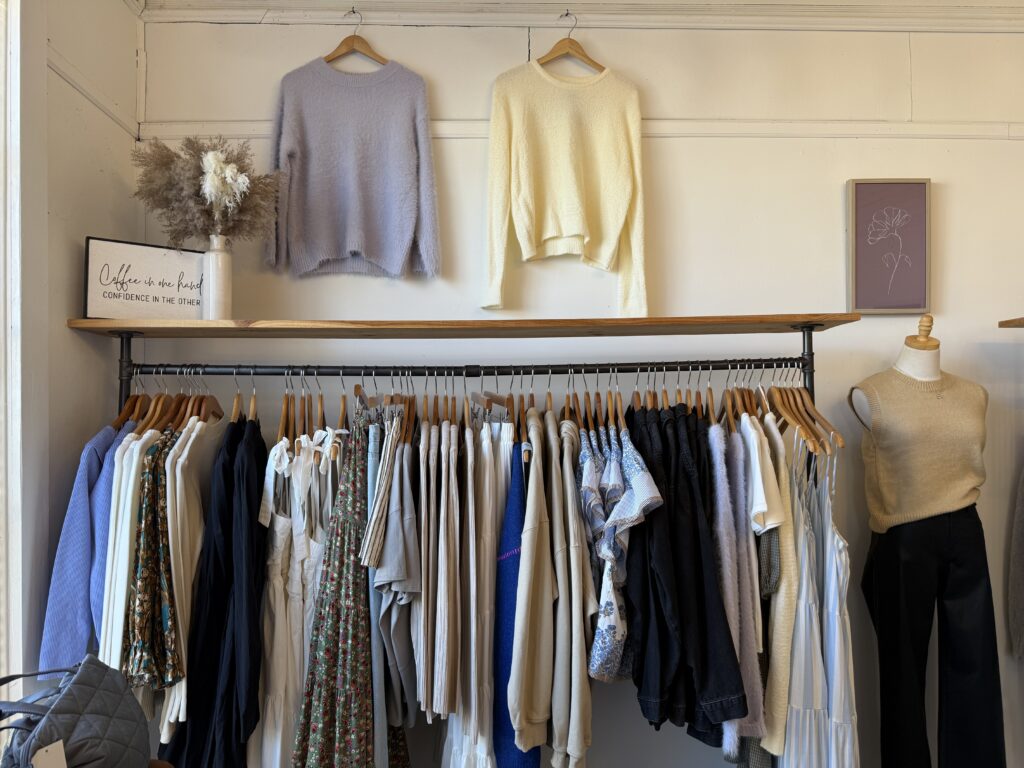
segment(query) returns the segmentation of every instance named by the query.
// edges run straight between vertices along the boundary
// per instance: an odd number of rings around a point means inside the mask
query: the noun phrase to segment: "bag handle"
[[[0,688],[1,688],[17,680],[31,677],[35,677],[54,674],[71,672],[77,669],[78,665],[72,667],[60,668],[10,675],[4,677],[0,677]]]
[[[50,707],[37,704],[24,702],[0,701],[0,720],[4,720],[16,714],[22,714],[40,717],[44,717],[50,711]]]

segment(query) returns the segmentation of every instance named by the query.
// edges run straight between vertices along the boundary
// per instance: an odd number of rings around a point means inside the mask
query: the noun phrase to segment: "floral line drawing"
[[[882,263],[891,273],[887,293],[891,295],[892,288],[895,277],[901,265],[905,262],[908,268],[912,266],[911,256],[903,252],[903,240],[899,230],[907,224],[911,217],[909,212],[903,209],[892,206],[888,206],[875,212],[868,229],[867,243],[872,246],[886,239],[894,238],[897,242],[896,252],[888,251],[882,257]]]

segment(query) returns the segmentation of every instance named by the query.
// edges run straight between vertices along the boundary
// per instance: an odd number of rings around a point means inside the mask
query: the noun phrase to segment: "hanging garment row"
[[[417,393],[410,376],[398,375],[388,395],[356,384],[350,408],[343,390],[335,428],[328,425],[324,397],[294,375],[282,398],[278,434],[267,450],[254,388],[247,407],[239,386],[229,412],[196,383],[189,393],[134,394],[115,421],[86,445],[57,553],[41,653],[43,665],[68,663],[98,644],[100,658],[123,671],[160,726],[162,756],[177,765],[408,765],[404,731],[422,714],[428,722],[446,721],[445,766],[539,765],[539,746],[551,747],[556,765],[582,765],[591,742],[591,681],[633,680],[640,714],[657,728],[670,721],[740,765],[763,765],[776,754],[784,765],[850,766],[858,764],[846,590],[850,570],[844,542],[830,521],[838,453],[843,441],[802,387],[788,386],[795,368],[765,384],[752,370],[730,372],[723,388],[688,384],[679,365],[649,365],[644,391],[639,372],[632,396],[573,377],[561,401],[521,379],[506,392],[468,391],[449,376]]]

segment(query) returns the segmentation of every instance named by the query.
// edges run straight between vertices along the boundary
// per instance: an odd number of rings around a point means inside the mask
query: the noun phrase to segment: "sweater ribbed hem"
[[[898,514],[873,515],[869,516],[869,526],[871,531],[877,533],[885,533],[890,529],[896,526],[914,522],[958,511],[976,504],[980,494],[980,489],[968,495],[961,501],[946,505],[941,509],[928,509]]]
[[[547,739],[547,728],[548,720],[537,723],[527,723],[524,725],[515,727],[515,739],[516,747],[522,751],[526,752],[535,747],[541,746],[545,744]]]
[[[403,278],[410,274],[432,277],[436,277],[436,270],[425,269],[417,260],[404,257],[397,261],[400,266],[397,272],[383,265],[396,261],[392,259],[377,259],[366,257],[363,247],[351,247],[342,251],[332,252],[311,253],[300,245],[290,244],[289,251],[302,253],[302,256],[291,260],[291,270],[294,275],[300,277],[330,274],[359,274],[377,277]]]

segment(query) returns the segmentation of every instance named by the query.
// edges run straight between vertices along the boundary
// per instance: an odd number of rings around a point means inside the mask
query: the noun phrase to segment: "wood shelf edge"
[[[1000,328],[1024,328],[1024,317],[1018,317],[999,321],[998,326]]]
[[[793,332],[809,326],[821,331],[860,320],[859,313],[805,313],[800,314],[744,315],[638,318],[583,318],[502,320],[490,319],[448,321],[444,320],[407,321],[331,320],[300,321],[286,320],[256,320],[186,321],[133,319],[129,320],[69,319],[66,326],[78,331],[115,336],[126,333],[153,338],[335,338],[339,339],[496,338],[555,338],[620,336],[782,333]]]

